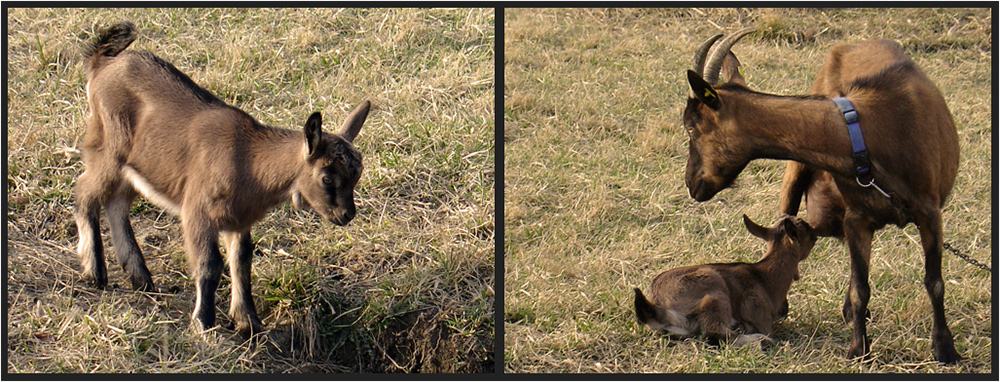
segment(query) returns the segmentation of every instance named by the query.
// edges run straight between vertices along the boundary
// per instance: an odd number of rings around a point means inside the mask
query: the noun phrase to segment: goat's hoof
[[[848,359],[856,359],[860,361],[866,361],[870,359],[870,353],[871,339],[865,338],[863,342],[853,341],[849,349],[847,356]]]
[[[264,331],[263,326],[259,320],[254,319],[249,322],[235,322],[233,330],[243,336],[249,338],[256,334],[262,333]]]
[[[857,348],[852,346],[848,351],[847,358],[853,360],[858,359],[856,360],[864,361],[867,353],[863,349]]]
[[[962,358],[955,349],[953,344],[949,344],[946,346],[942,346],[938,344],[934,344],[938,346],[934,346],[935,357],[940,363],[947,364],[953,364],[958,362],[962,360]]]
[[[204,334],[208,332],[214,331],[213,329],[217,328],[215,321],[214,316],[212,317],[199,319],[198,317],[194,317],[191,324],[192,329],[197,333]]]
[[[106,289],[108,284],[108,280],[106,276],[102,277],[98,276],[85,276],[84,279],[85,283],[89,286],[96,289]]]
[[[155,292],[156,288],[151,279],[147,279],[143,280],[132,280],[132,286],[134,290],[142,292]]]

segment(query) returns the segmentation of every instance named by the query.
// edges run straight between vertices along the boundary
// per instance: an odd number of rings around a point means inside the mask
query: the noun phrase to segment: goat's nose
[[[703,186],[703,182],[699,178],[695,178],[693,182],[693,185],[689,184],[689,188],[688,186],[690,197],[697,200],[700,193],[700,191]]]

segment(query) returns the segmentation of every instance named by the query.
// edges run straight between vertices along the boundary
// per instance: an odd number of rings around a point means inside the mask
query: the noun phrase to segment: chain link
[[[970,264],[976,267],[988,272],[992,272],[991,267],[982,263],[981,263],[965,254],[952,247],[948,242],[943,243],[943,248],[950,251],[958,257],[964,260]]]

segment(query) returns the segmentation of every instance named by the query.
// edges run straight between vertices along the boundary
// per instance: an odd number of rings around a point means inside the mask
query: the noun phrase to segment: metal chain
[[[964,260],[970,264],[976,267],[988,272],[992,272],[991,267],[982,263],[981,263],[965,254],[952,247],[948,242],[943,243],[943,248],[948,250],[960,258]]]

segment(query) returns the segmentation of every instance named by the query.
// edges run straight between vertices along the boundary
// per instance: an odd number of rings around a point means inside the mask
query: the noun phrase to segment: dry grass
[[[8,97],[7,142],[7,373],[66,372],[484,372],[493,371],[494,291],[493,196],[494,18],[493,9],[117,9],[5,9],[7,16]],[[375,106],[356,143],[367,165],[358,188],[359,215],[347,228],[336,227],[316,215],[279,207],[251,232],[261,256],[254,259],[253,292],[268,333],[260,341],[245,342],[224,328],[205,340],[188,330],[194,290],[187,276],[178,220],[141,201],[133,207],[133,225],[159,290],[155,293],[132,292],[113,256],[109,254],[111,286],[102,292],[80,283],[76,256],[72,185],[83,168],[72,152],[84,131],[85,91],[79,49],[98,27],[127,19],[137,25],[140,36],[131,49],[148,49],[171,62],[203,86],[267,124],[299,129],[311,111],[322,110],[331,129],[360,101],[371,98]],[[221,324],[227,324],[228,278],[223,278],[218,305]]]
[[[851,329],[841,321],[840,309],[848,278],[848,258],[844,244],[823,238],[802,266],[802,279],[791,287],[791,315],[777,324],[777,345],[764,351],[709,346],[700,340],[669,341],[636,324],[632,303],[631,287],[647,288],[653,275],[676,266],[719,261],[754,261],[763,252],[762,243],[748,235],[739,218],[744,212],[762,224],[775,220],[783,162],[766,160],[754,161],[737,180],[738,185],[704,204],[692,201],[682,183],[688,143],[680,119],[688,87],[684,75],[697,44],[717,32],[754,24],[762,32],[743,39],[736,48],[752,88],[779,94],[805,94],[828,49],[836,42],[882,37],[897,40],[942,90],[958,125],[962,154],[957,184],[944,210],[946,239],[984,262],[990,258],[992,217],[991,36],[990,10],[955,9],[807,10],[760,9],[511,9],[505,13],[505,126],[505,366],[511,372],[760,372],[993,373],[991,276],[949,254],[945,256],[946,310],[957,348],[966,360],[953,367],[934,363],[930,343],[930,306],[922,283],[923,261],[916,227],[888,227],[875,235],[872,264],[872,361],[861,363],[845,359]]]

